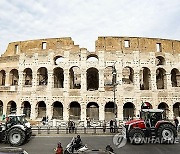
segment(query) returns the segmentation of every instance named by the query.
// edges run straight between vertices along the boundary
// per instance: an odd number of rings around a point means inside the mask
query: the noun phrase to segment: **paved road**
[[[173,144],[169,145],[165,144],[152,144],[136,145],[132,145],[128,143],[123,147],[118,149],[114,147],[113,140],[112,142],[113,136],[93,136],[81,135],[83,142],[87,144],[89,149],[105,149],[105,148],[107,144],[111,144],[117,154],[164,154],[176,154],[180,153],[180,143]],[[72,135],[64,135],[62,136],[49,136],[51,137],[45,136],[40,136],[32,137],[32,138],[29,142],[22,146],[21,147],[25,149],[29,154],[53,154],[53,149],[56,145],[59,140],[61,142],[63,147],[64,147],[68,144],[72,137]],[[7,144],[2,144],[1,142],[0,147],[4,147],[9,145]]]

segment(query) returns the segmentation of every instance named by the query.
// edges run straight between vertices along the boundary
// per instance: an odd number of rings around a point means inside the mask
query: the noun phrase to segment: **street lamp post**
[[[112,68],[112,78],[113,88],[114,98],[113,96],[114,102],[114,110],[115,118],[117,118],[117,114],[116,101],[116,88],[117,84],[116,80],[117,74],[115,66],[116,62],[115,62]]]

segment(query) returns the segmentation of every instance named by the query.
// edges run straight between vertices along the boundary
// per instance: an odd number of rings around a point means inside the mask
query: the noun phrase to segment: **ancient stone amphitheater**
[[[49,119],[56,119],[64,121],[72,120],[85,121],[87,118],[96,121],[110,120],[115,117],[121,120],[136,117],[144,103],[147,107],[155,109],[159,108],[165,110],[164,114],[165,118],[173,119],[174,116],[180,116],[180,41],[163,39],[135,37],[99,37],[95,44],[95,51],[91,52],[74,44],[73,40],[68,37],[66,38],[59,38],[32,40],[9,43],[7,49],[0,58],[0,115],[6,115],[12,112],[16,112],[17,114],[24,113],[30,120],[40,120],[47,115]]]

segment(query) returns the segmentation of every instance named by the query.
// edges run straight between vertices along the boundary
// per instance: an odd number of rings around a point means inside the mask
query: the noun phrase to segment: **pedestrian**
[[[178,117],[174,117],[175,127],[176,125],[176,130],[178,130],[178,126],[179,122],[177,118]]]
[[[72,123],[69,119],[68,124],[69,133],[71,133],[72,125]]]
[[[63,154],[63,147],[62,147],[60,142],[59,142],[56,149],[55,150],[56,154]]]
[[[111,118],[110,123],[110,133],[113,133],[113,120]]]
[[[90,118],[88,117],[86,118],[87,122],[87,127],[90,127]]]
[[[73,121],[71,121],[71,126],[73,134],[75,130],[75,122]]]
[[[102,127],[103,125],[103,133],[107,132],[106,131],[106,121],[104,120]]]
[[[117,122],[116,118],[113,122],[113,126],[114,128],[113,132],[116,133],[117,131]]]

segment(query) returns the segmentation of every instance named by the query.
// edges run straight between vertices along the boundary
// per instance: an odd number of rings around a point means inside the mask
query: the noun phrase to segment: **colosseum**
[[[165,118],[171,119],[175,116],[180,116],[180,41],[176,40],[172,40],[155,38],[129,37],[98,37],[95,43],[95,52],[90,52],[85,48],[80,48],[79,45],[75,45],[73,40],[69,37],[63,38],[56,38],[33,40],[15,42],[11,42],[4,53],[0,58],[0,115],[3,116],[15,112],[18,114],[24,113],[29,120],[39,121],[44,117],[61,121],[67,121],[70,119],[76,121],[86,121],[88,117],[91,121],[99,122],[104,120],[108,121],[115,117],[120,120],[124,120],[135,117],[139,114],[139,110],[142,108],[142,104],[146,104],[150,108],[156,109],[158,108],[163,109]]]

